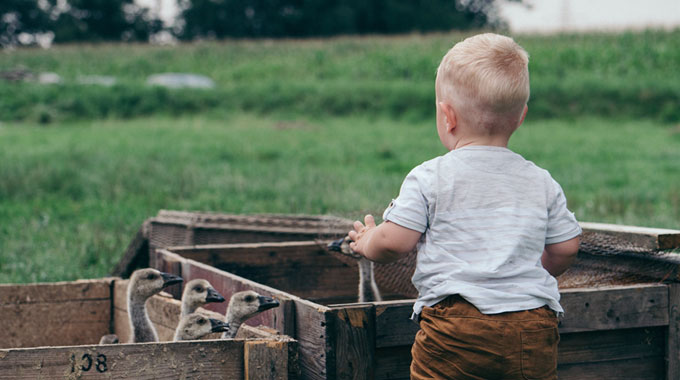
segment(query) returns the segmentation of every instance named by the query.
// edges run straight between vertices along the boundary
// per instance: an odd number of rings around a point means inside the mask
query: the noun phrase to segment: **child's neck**
[[[494,146],[507,148],[509,140],[509,136],[493,135],[486,135],[484,136],[475,136],[463,137],[456,141],[451,149],[452,150],[459,149],[468,146]]]

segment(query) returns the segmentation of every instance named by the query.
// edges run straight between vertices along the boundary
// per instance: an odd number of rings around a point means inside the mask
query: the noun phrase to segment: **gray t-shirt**
[[[542,267],[541,258],[544,246],[569,240],[581,234],[581,229],[574,216],[567,208],[566,199],[561,188],[548,172],[506,148],[489,146],[470,146],[457,149],[417,166],[407,176],[402,185],[399,195],[384,212],[383,219],[424,234],[419,243],[416,269],[412,281],[419,293],[413,315],[419,314],[424,306],[432,306],[450,295],[459,294],[478,308],[482,313],[490,314],[531,309],[547,305],[558,313],[562,312],[556,280]]]

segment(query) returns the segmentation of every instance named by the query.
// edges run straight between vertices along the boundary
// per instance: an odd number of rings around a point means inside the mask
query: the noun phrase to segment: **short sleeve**
[[[428,202],[425,193],[427,189],[426,182],[426,178],[422,170],[417,167],[408,174],[402,184],[399,195],[396,199],[393,199],[383,214],[383,220],[388,220],[403,227],[423,233],[425,232],[428,226]]]
[[[556,181],[552,180],[553,199],[548,209],[548,221],[545,244],[555,244],[569,240],[581,234],[582,230],[573,213],[568,210],[567,205],[567,200],[561,187]]]

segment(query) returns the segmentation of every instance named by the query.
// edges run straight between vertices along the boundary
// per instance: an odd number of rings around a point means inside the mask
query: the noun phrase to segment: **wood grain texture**
[[[0,379],[22,380],[47,379],[158,379],[207,378],[244,379],[244,342],[236,340],[216,341],[157,343],[126,344],[93,346],[53,347],[29,349],[16,349],[0,350]]]
[[[564,317],[560,321],[560,333],[584,331],[662,326],[668,325],[668,287],[664,285],[633,285],[607,288],[585,289],[569,289],[562,292],[562,297],[560,301],[565,311]]]
[[[596,223],[579,222],[584,232],[584,240],[588,238],[589,234],[599,234],[616,238],[619,241],[628,243],[636,247],[652,251],[657,250],[661,250],[672,249],[680,247],[680,230],[676,230],[652,228],[619,225]]]
[[[14,285],[0,285],[0,321],[3,321],[4,328],[0,330],[0,348],[10,348],[61,345],[90,344],[98,342],[101,336],[109,333],[111,317],[111,278],[104,279],[38,284]]]
[[[569,365],[577,363],[616,361],[641,358],[654,358],[663,357],[665,352],[666,332],[665,327],[650,327],[644,328],[566,333],[561,334],[558,355],[558,365]]]
[[[247,341],[244,346],[245,380],[281,380],[288,379],[289,368],[288,353],[288,349],[285,343],[279,342]]]
[[[110,298],[110,285],[114,278],[102,278],[104,279],[86,280],[81,280],[70,282],[38,283],[32,284],[0,284],[0,306],[11,304],[54,303],[65,301],[92,300],[102,300]]]
[[[658,380],[665,378],[665,374],[663,358],[664,357],[649,358],[629,359],[617,361],[578,363],[568,365],[558,366],[558,379],[563,380]]]
[[[295,338],[299,344],[299,362],[301,373],[301,377],[307,379],[330,379],[334,378],[335,368],[335,356],[331,349],[330,341],[331,337],[329,330],[331,327],[331,320],[330,309],[322,307],[317,307],[313,304],[295,298],[295,329],[296,333]]]
[[[332,318],[332,335],[331,343],[335,358],[335,379],[364,379],[369,380],[375,378],[375,310],[372,304],[358,304],[357,305],[331,309],[330,314]]]
[[[409,346],[413,343],[415,335],[419,329],[419,325],[410,319],[413,311],[414,300],[402,300],[398,301],[391,301],[376,303],[376,347],[379,348],[408,345]]]
[[[674,283],[669,285],[669,324],[667,332],[667,339],[666,358],[667,368],[666,379],[680,379],[680,284]]]
[[[357,297],[358,273],[356,263],[349,265],[340,261],[328,253],[323,246],[313,241],[303,241],[301,242],[251,243],[184,247],[172,247],[167,249],[185,258],[201,262],[265,285],[308,299],[327,297],[350,296]]]

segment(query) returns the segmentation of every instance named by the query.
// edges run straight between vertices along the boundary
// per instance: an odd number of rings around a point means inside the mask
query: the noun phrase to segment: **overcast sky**
[[[501,1],[501,17],[508,21],[512,32],[545,32],[583,30],[601,30],[641,29],[649,27],[664,27],[669,28],[680,27],[680,0],[524,0],[524,4],[531,5],[530,10],[524,5]]]

